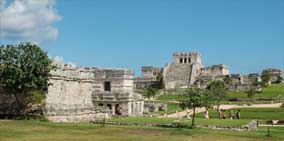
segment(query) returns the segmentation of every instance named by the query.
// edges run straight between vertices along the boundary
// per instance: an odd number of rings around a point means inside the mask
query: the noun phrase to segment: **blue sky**
[[[249,73],[260,72],[265,68],[279,68],[283,70],[284,66],[284,0],[79,0],[57,0],[53,6],[60,18],[51,25],[58,30],[58,35],[55,40],[39,43],[52,56],[62,56],[66,62],[73,62],[81,66],[120,67],[125,67],[134,69],[137,75],[139,75],[140,67],[144,65],[163,66],[167,63],[172,63],[172,53],[182,51],[197,51],[201,53],[204,65],[223,64],[228,65],[231,69],[231,73]],[[10,43],[16,40],[15,38],[10,39],[6,37],[1,39],[3,43]]]

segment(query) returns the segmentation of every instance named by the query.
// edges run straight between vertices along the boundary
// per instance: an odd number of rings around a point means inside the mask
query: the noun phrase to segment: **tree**
[[[163,75],[162,70],[161,73],[160,71],[156,77],[157,81],[157,88],[159,89],[163,89],[164,88],[164,84]]]
[[[146,88],[145,88],[143,93],[144,97],[147,97],[150,101],[150,98],[154,98],[158,91],[158,89],[153,87],[148,87]]]
[[[184,100],[180,101],[180,105],[179,106],[184,109],[188,108],[193,110],[192,119],[192,126],[195,126],[195,116],[196,108],[201,107],[211,107],[212,103],[212,98],[208,95],[207,91],[195,88],[188,88],[185,90],[185,94],[186,98]]]
[[[247,96],[251,102],[252,100],[253,102],[253,99],[257,93],[256,88],[255,87],[251,87],[247,92],[246,90]]]
[[[262,81],[261,84],[262,87],[267,87],[269,84],[271,77],[271,75],[266,71],[264,71],[261,76]]]
[[[216,81],[212,81],[207,88],[209,92],[209,93],[215,102],[215,104],[217,105],[217,109],[219,112],[219,109],[221,102],[227,99],[227,90],[228,92],[226,85],[225,86],[224,82],[218,80]]]
[[[0,48],[0,61],[1,65],[0,70],[0,84],[6,93],[10,95],[14,98],[15,103],[17,107],[18,115],[22,114],[27,117],[27,112],[33,104],[41,102],[45,95],[47,91],[48,87],[48,77],[50,76],[49,72],[54,68],[51,64],[52,62],[48,57],[47,53],[38,46],[30,43],[22,43],[17,45],[5,45],[7,46],[2,45]]]

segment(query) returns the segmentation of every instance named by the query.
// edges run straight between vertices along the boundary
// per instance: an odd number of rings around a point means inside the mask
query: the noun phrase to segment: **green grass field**
[[[192,129],[176,129],[142,126],[108,126],[102,127],[101,125],[85,124],[56,123],[43,122],[26,121],[0,121],[0,141],[52,141],[56,140],[65,141],[73,141],[84,140],[93,141],[91,140],[100,141],[100,140],[107,141],[174,141],[199,141],[204,140],[209,141],[213,141],[217,140],[222,141],[244,141],[251,140],[249,141],[266,140],[284,140],[284,128],[280,128],[274,127],[270,130],[272,137],[266,137],[267,128],[261,128],[256,131],[249,131],[240,132],[225,130],[219,131],[221,130],[200,129],[196,128]]]
[[[156,99],[159,101],[179,101],[185,98],[185,96],[183,95],[179,95],[169,94],[167,95],[161,95]]]
[[[75,141],[84,140],[91,141],[95,140],[96,141],[100,140],[105,141],[173,141],[201,141],[203,140],[218,141],[279,141],[284,140],[284,133],[283,135],[284,128],[276,127],[271,128],[271,133],[272,137],[266,137],[267,128],[260,128],[259,130],[247,132],[248,131],[240,132],[225,130],[220,130],[200,129],[196,128],[192,129],[175,129],[144,126],[108,126],[102,127],[101,125],[83,124],[52,123],[46,122],[24,121],[0,121],[0,140],[3,141],[71,141]]]
[[[124,123],[137,123],[156,124],[163,124],[178,123],[187,125],[191,125],[191,119],[180,119],[164,118],[160,118],[142,117],[130,117],[126,118],[114,118],[107,121],[113,122]],[[212,119],[196,118],[196,125],[209,125],[228,126],[239,126],[244,125],[250,122],[252,120],[247,119],[237,120],[228,120]]]
[[[257,93],[255,97],[256,98],[268,98],[275,99],[284,100],[284,84],[273,84],[275,85],[271,85],[266,88],[264,88],[264,89],[261,93]],[[229,97],[232,98],[247,98],[247,94],[244,92],[240,92],[230,91],[229,93]]]
[[[254,119],[271,120],[284,120],[284,108],[240,108],[236,109],[230,109],[233,110],[236,114],[237,110],[241,110],[241,118],[244,119]],[[209,110],[209,116],[212,118],[218,118],[218,112],[215,110]],[[203,116],[204,118],[203,113],[200,113],[196,115],[198,116],[196,117],[203,118]],[[230,110],[227,110],[227,117],[231,117],[228,115],[230,114]]]
[[[284,100],[284,84],[273,84],[275,85],[271,85],[266,88],[264,88],[263,92],[259,93],[257,93],[255,97],[256,99],[261,98],[271,99]],[[243,99],[243,102],[230,102],[233,104],[237,103],[242,104],[242,103],[244,104],[248,102],[245,102],[247,98],[247,94],[245,92],[241,91],[237,92],[238,91],[229,91],[228,94],[228,98],[236,98]],[[179,101],[185,98],[185,96],[184,95],[170,94],[168,95],[162,95],[158,97],[157,98],[158,101],[165,101],[163,102],[172,101]],[[270,103],[270,101],[256,101],[252,103]],[[227,102],[223,102],[227,104],[229,103]]]

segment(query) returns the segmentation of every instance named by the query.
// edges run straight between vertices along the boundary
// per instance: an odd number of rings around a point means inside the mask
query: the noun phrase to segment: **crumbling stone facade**
[[[226,85],[228,86],[230,90],[248,90],[253,86],[260,90],[259,85],[256,86],[256,82],[261,82],[261,77],[258,73],[250,74],[230,74],[230,70],[229,67],[223,64],[215,65],[204,67],[202,61],[201,54],[197,52],[178,52],[173,54],[173,61],[171,64],[167,64],[164,68],[157,68],[152,66],[148,67],[142,67],[142,77],[135,78],[135,89],[142,89],[151,85],[157,82],[156,77],[157,72],[163,73],[163,79],[165,88],[167,91],[172,89],[185,88],[191,86],[196,86],[200,88],[205,88],[214,80],[218,80],[225,81]],[[270,81],[272,83],[281,82],[281,70],[277,69],[267,69],[262,72],[267,73],[271,76]]]
[[[158,83],[157,76],[164,71],[163,70],[163,69],[158,67],[150,66],[142,66],[141,69],[142,73],[142,77],[135,78],[134,81],[134,88],[137,89],[142,89],[146,87],[148,87],[152,85],[156,85],[154,84]]]
[[[174,53],[173,56],[173,63],[169,64],[164,67],[163,75],[165,87],[165,89],[171,89],[178,88],[184,86],[189,86],[194,84],[197,78],[201,72],[201,68],[203,68],[203,66],[201,60],[201,56],[199,53],[195,52],[186,52],[184,53]]]
[[[254,73],[252,74],[245,75],[239,74],[232,74],[230,75],[230,79],[231,81],[229,86],[230,90],[240,91],[245,90],[247,90],[251,88],[251,86],[256,86],[257,83],[261,81],[261,77],[258,73]]]
[[[218,79],[222,79],[225,76],[230,74],[229,69],[230,68],[222,64],[218,65],[208,66],[210,67],[204,67],[202,63],[201,54],[194,52],[185,53],[187,52],[184,53],[174,53],[173,58],[173,63],[169,65],[166,65],[164,69],[164,78],[165,88],[168,89],[179,88],[185,86],[189,86],[196,85],[202,88],[207,86],[210,81]]]
[[[281,79],[283,79],[281,77],[282,73],[281,75],[281,70],[279,69],[264,69],[262,73],[262,74],[266,73],[269,74],[270,78],[269,83],[281,83]]]
[[[92,67],[93,68],[85,67],[73,67],[67,65],[58,68],[55,71],[51,72],[52,76],[49,80],[51,84],[48,89],[48,93],[46,97],[45,113],[46,117],[52,121],[61,122],[75,122],[90,121],[98,119],[106,118],[117,115],[128,116],[138,116],[143,114],[143,104],[144,104],[142,96],[133,92],[133,80],[134,76],[133,71],[126,69],[104,69]]]

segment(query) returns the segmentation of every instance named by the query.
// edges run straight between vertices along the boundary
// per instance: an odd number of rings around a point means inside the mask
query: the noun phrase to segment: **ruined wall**
[[[72,68],[66,66],[62,68],[57,68],[57,70],[51,72],[52,76],[49,80],[50,84],[51,84],[48,89],[48,93],[46,96],[45,114],[48,119],[52,121],[59,122],[80,122],[96,120],[96,118],[99,118],[104,110],[99,110],[95,108],[92,99],[92,93],[94,89],[93,87],[94,83],[94,75],[93,71],[86,68]]]
[[[126,69],[97,69],[95,72],[95,85],[93,95],[93,101],[97,107],[98,106],[107,107],[108,109],[112,111],[112,115],[131,116],[141,116],[143,113],[143,109],[144,103],[142,95],[133,92],[134,84],[133,86],[134,75],[133,71]],[[105,91],[105,82],[109,82],[111,86],[109,91]]]
[[[230,90],[241,91],[250,89],[253,85],[255,85],[256,82],[260,82],[261,81],[260,79],[260,75],[256,73],[252,74],[248,74],[246,75],[240,74],[231,74],[230,76],[231,82],[230,86]]]
[[[52,85],[49,86],[48,93],[46,99],[45,113],[46,117],[52,121],[61,122],[88,122],[117,115],[128,116],[135,116],[143,114],[143,104],[144,104],[142,96],[133,92],[133,81],[134,75],[133,71],[126,69],[112,69],[90,68],[86,67],[76,68],[68,66],[60,67],[55,71],[51,72],[52,76],[49,80]]]
[[[142,72],[142,78],[156,78],[161,71],[162,73],[162,68],[151,66],[142,66],[141,70]]]
[[[229,69],[228,67],[222,64],[218,65],[215,65],[207,67],[201,69],[201,75],[210,75],[214,77],[215,76],[224,75],[228,75],[230,74]]]
[[[281,74],[282,76],[281,71],[280,69],[264,69],[262,73],[262,74],[266,73],[270,75],[270,81],[269,79],[270,83],[280,83],[281,81]]]

